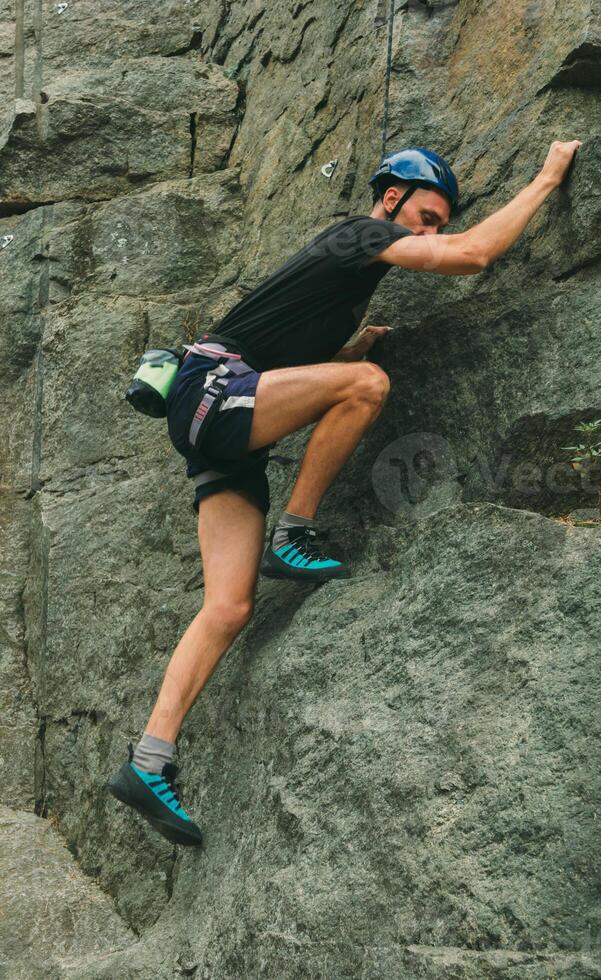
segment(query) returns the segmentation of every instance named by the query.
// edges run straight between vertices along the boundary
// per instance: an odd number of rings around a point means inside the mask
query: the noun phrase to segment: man
[[[177,770],[171,761],[183,719],[229,646],[251,618],[258,572],[275,577],[314,581],[345,578],[350,574],[344,564],[319,550],[313,521],[321,499],[365,432],[381,412],[389,390],[388,376],[375,363],[360,360],[389,328],[369,326],[347,347],[378,282],[391,266],[446,275],[478,274],[507,251],[551,192],[560,185],[581,142],[554,142],[538,176],[503,208],[466,232],[440,237],[458,197],[457,182],[447,162],[429,150],[409,147],[384,159],[370,180],[375,203],[369,216],[353,216],[324,230],[232,309],[221,322],[218,335],[205,335],[206,344],[195,346],[179,372],[168,400],[169,431],[175,446],[188,459],[188,475],[195,479],[199,542],[204,576],[204,603],[172,655],[158,698],[140,743],[108,785],[113,795],[139,811],[166,838],[180,844],[201,844],[201,832],[182,807],[173,784]],[[273,529],[261,564],[269,496],[265,470],[269,447],[283,437],[316,422],[286,509]],[[225,385],[224,400],[209,425],[199,455],[189,443],[190,424],[209,379],[220,375]],[[240,354],[256,368],[237,375],[216,360],[215,336],[233,357]]]

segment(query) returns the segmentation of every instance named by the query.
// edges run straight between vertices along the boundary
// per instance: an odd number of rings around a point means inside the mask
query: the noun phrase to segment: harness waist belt
[[[241,357],[256,371],[260,370],[254,357],[241,345],[236,341],[225,336],[213,333],[202,333],[193,345],[183,345],[187,351],[186,358],[193,353],[201,353],[207,357],[206,350],[196,350],[197,346],[203,348],[208,345],[215,349],[220,348],[222,352],[226,351],[230,354],[235,354]]]

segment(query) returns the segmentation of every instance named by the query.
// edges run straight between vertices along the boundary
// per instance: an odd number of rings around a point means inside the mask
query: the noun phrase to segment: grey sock
[[[303,526],[314,527],[314,519],[304,517],[287,512],[283,512],[275,528],[272,546],[274,551],[288,542],[287,529],[294,526]]]
[[[163,740],[157,737],[150,735],[145,732],[136,747],[134,752],[133,763],[141,770],[148,773],[154,773],[161,774],[164,765],[172,761],[175,749],[175,743]]]

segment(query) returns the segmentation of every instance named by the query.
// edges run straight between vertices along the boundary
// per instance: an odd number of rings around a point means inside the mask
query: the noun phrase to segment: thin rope
[[[387,45],[387,60],[384,89],[384,99],[382,129],[381,160],[385,158],[386,151],[389,109],[389,100],[390,80],[392,64],[392,46],[394,26],[395,6],[395,0],[389,0],[388,32]]]

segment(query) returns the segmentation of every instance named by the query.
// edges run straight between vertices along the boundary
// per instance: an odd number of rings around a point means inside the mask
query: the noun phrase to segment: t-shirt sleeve
[[[394,242],[413,233],[403,226],[383,220],[366,217],[350,224],[342,226],[332,238],[330,245],[332,253],[335,257],[339,266],[347,271],[356,272],[360,271],[371,257],[378,254]]]

